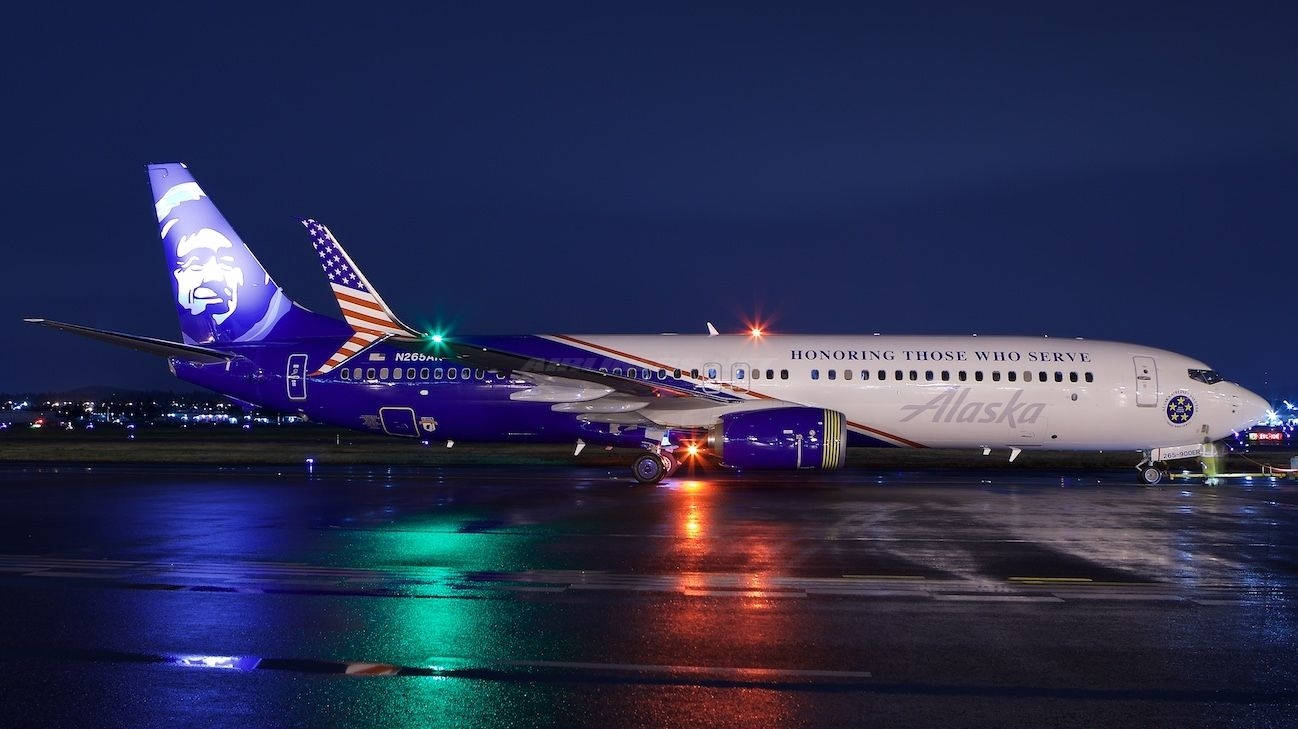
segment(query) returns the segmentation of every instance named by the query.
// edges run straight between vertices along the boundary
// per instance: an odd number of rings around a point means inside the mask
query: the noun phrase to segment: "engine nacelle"
[[[740,468],[835,470],[843,465],[846,453],[846,422],[843,413],[826,409],[806,407],[783,407],[723,414],[720,423],[709,431],[707,441],[710,450],[723,464]]]

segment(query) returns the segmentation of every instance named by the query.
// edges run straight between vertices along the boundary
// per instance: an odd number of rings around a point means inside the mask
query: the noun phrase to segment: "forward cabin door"
[[[1145,356],[1135,356],[1134,361],[1134,370],[1136,381],[1136,405],[1144,407],[1151,407],[1157,405],[1158,399],[1158,378],[1155,360],[1151,357]]]

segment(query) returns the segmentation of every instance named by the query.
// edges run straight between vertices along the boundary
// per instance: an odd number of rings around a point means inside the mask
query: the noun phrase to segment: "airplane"
[[[825,336],[763,333],[721,334],[709,322],[707,334],[454,336],[419,330],[401,322],[326,225],[310,218],[301,222],[342,313],[342,321],[298,305],[280,289],[182,162],[147,166],[182,341],[178,342],[41,319],[27,321],[164,357],[176,377],[246,403],[305,416],[312,421],[415,440],[457,442],[575,442],[577,455],[587,443],[640,449],[630,468],[636,481],[652,485],[671,475],[685,461],[745,469],[833,470],[841,467],[849,445],[1009,450],[1011,462],[1024,450],[1131,450],[1144,456],[1136,467],[1144,483],[1155,484],[1169,477],[1167,460],[1200,456],[1209,444],[1253,425],[1269,409],[1266,401],[1193,358],[1160,349],[1118,342],[1015,336]]]

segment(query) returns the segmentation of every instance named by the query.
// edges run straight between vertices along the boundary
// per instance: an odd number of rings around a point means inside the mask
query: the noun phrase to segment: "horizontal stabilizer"
[[[37,318],[29,318],[24,321],[76,334],[108,343],[151,354],[202,363],[220,363],[237,359],[239,355],[196,345],[187,344],[137,335],[126,334]]]

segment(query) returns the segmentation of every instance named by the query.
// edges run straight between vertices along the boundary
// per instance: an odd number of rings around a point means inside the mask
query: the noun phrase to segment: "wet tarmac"
[[[5,683],[0,719],[4,725],[255,726],[1294,726],[1298,721],[1298,485],[1288,481],[1139,488],[1129,472],[1074,474],[849,471],[825,476],[714,477],[643,488],[603,469],[223,469],[212,467],[7,467],[0,471],[0,656]]]

